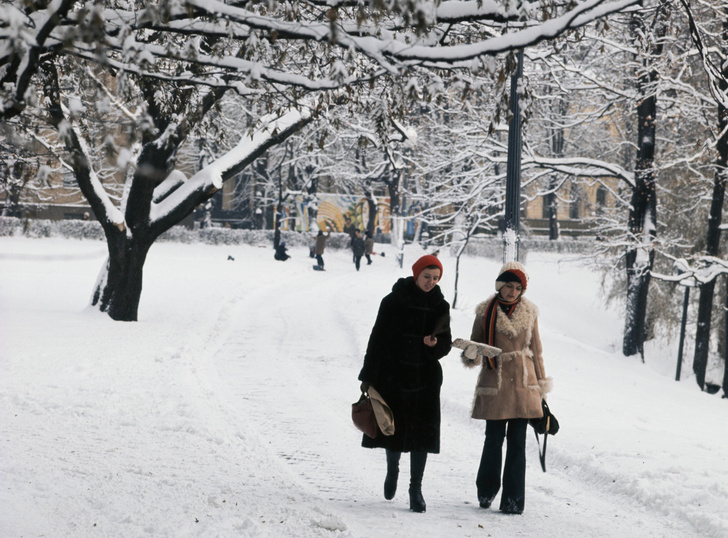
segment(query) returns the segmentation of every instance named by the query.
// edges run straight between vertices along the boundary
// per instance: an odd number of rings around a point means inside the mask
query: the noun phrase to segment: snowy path
[[[688,522],[649,509],[629,494],[616,494],[607,481],[612,472],[590,465],[589,458],[571,457],[560,449],[558,439],[551,441],[548,475],[540,472],[534,438],[529,436],[527,510],[523,517],[507,517],[494,510],[481,510],[474,502],[474,476],[482,444],[483,423],[467,419],[475,373],[462,369],[456,351],[443,360],[446,382],[443,392],[443,453],[430,456],[423,486],[429,514],[423,516],[407,511],[406,477],[407,461],[403,459],[403,478],[395,501],[386,502],[381,494],[384,471],[383,451],[361,449],[359,434],[350,423],[349,404],[356,399],[358,384],[356,379],[371,324],[382,293],[369,295],[361,305],[352,296],[352,279],[362,280],[357,290],[377,285],[371,274],[352,274],[343,263],[336,265],[341,273],[290,273],[285,279],[267,283],[260,282],[242,296],[231,314],[231,329],[216,355],[216,364],[230,401],[248,430],[255,430],[276,457],[290,468],[296,481],[280,485],[296,499],[296,490],[325,502],[340,530],[348,529],[355,536],[413,536],[413,527],[426,530],[426,536],[529,536],[537,529],[542,536],[604,536],[605,526],[611,536],[686,536],[695,531]],[[467,331],[471,316],[466,312],[455,313],[459,331]],[[325,309],[306,307],[318,303],[331,306]],[[262,340],[260,336],[273,334],[273,341]]]
[[[423,486],[428,512],[419,515],[408,511],[406,458],[398,494],[392,502],[383,500],[384,452],[360,448],[360,435],[350,422],[350,405],[358,396],[357,374],[379,303],[402,272],[387,257],[356,273],[347,252],[328,252],[326,273],[311,271],[312,262],[300,248],[285,265],[274,261],[268,248],[156,244],[148,259],[139,323],[119,324],[83,307],[104,256],[103,243],[54,239],[32,240],[0,237],[0,516],[0,537],[238,537],[253,538],[512,537],[728,537],[728,461],[727,401],[698,392],[691,379],[680,383],[614,351],[622,321],[597,300],[597,278],[587,269],[557,263],[552,256],[531,254],[528,265],[533,281],[527,293],[539,305],[547,371],[556,383],[550,402],[563,427],[549,443],[548,473],[540,472],[534,437],[528,437],[526,511],[522,516],[507,516],[475,505],[474,479],[483,440],[483,423],[468,418],[476,372],[462,368],[456,351],[443,359],[442,452],[429,458]],[[475,304],[491,291],[491,279],[500,264],[492,260],[464,259],[460,294],[461,308],[453,312],[454,334],[468,336]],[[455,263],[444,257],[446,283]]]

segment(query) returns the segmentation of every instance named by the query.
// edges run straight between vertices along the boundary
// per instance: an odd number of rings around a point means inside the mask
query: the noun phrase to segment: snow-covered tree
[[[701,56],[706,73],[709,77],[711,92],[717,107],[717,124],[714,131],[716,159],[714,169],[712,193],[706,233],[704,254],[708,258],[715,258],[720,256],[722,250],[720,245],[726,186],[728,179],[728,65],[726,58],[728,54],[728,4],[721,2],[702,4],[698,17],[688,3],[682,1],[688,20],[692,38]],[[693,366],[697,382],[701,389],[705,388],[706,370],[708,365],[712,317],[716,278],[712,278],[701,285]],[[724,374],[722,383],[724,394],[728,395],[728,353],[724,353]],[[728,348],[728,334],[724,334],[723,346]],[[728,305],[728,290],[724,302]],[[724,324],[725,329],[724,333],[728,331],[728,324]],[[723,317],[728,318],[724,310]]]
[[[626,294],[624,349],[626,355],[642,354],[644,340],[647,336],[650,311],[647,300],[653,266],[672,263],[692,241],[687,228],[673,222],[677,214],[671,211],[658,219],[657,192],[673,203],[685,205],[685,191],[678,185],[682,179],[687,185],[703,176],[692,169],[704,161],[707,149],[696,142],[707,131],[706,96],[699,77],[694,77],[695,64],[683,26],[671,16],[668,3],[655,2],[612,20],[596,31],[586,30],[575,39],[559,39],[553,47],[563,54],[544,50],[532,55],[532,62],[543,64],[540,73],[531,69],[531,114],[525,135],[524,170],[533,176],[541,167],[556,173],[545,176],[541,192],[551,193],[565,183],[566,179],[596,182],[609,178],[601,187],[610,193],[616,205],[593,218],[595,233],[601,238],[597,246],[608,254],[612,266],[622,268],[626,274]],[[563,133],[562,156],[557,155],[552,144],[554,131]],[[561,108],[559,102],[568,99],[568,107]],[[615,190],[613,179],[619,180],[620,186]]]
[[[116,320],[137,320],[145,256],[157,237],[182,219],[270,148],[279,144],[333,106],[356,106],[359,101],[382,97],[366,90],[379,78],[389,77],[389,95],[403,96],[389,105],[393,111],[407,102],[409,78],[418,73],[425,82],[431,69],[479,70],[486,57],[536,44],[635,4],[637,0],[587,0],[570,4],[453,2],[406,0],[385,3],[338,1],[271,2],[194,0],[149,4],[138,2],[74,2],[28,3],[17,0],[3,4],[1,13],[6,40],[0,52],[0,109],[5,119],[28,114],[44,114],[65,146],[76,179],[106,234],[110,258],[94,293],[93,303]],[[83,115],[76,110],[95,106],[93,102],[72,106],[78,96],[72,74],[77,69],[92,74],[113,92],[112,102],[128,116],[125,140],[112,141],[126,180],[123,198],[116,203],[103,186],[87,138]],[[196,133],[211,127],[217,105],[229,94],[235,94],[248,112],[249,130],[236,146],[185,181],[175,171],[180,150]]]
[[[427,235],[418,239],[423,243],[451,249],[456,257],[456,265],[453,306],[457,305],[460,256],[464,253],[471,239],[493,234],[498,228],[498,222],[503,214],[507,147],[499,141],[507,138],[506,127],[496,119],[500,109],[497,85],[489,76],[465,100],[455,84],[442,98],[429,104],[423,113],[415,116],[417,136],[416,143],[407,159],[407,189],[409,197],[418,202],[420,210],[416,217],[420,225],[418,229],[427,229]]]

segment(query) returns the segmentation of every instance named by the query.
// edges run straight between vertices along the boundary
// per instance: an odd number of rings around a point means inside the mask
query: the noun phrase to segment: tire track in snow
[[[351,527],[362,525],[364,537],[374,528],[385,529],[389,536],[409,536],[406,476],[408,464],[403,458],[402,481],[396,499],[390,504],[380,495],[385,468],[383,452],[360,449],[360,436],[350,423],[349,409],[358,392],[357,376],[370,328],[383,293],[366,288],[367,280],[356,277],[369,294],[362,300],[362,291],[352,292],[352,274],[324,273],[325,285],[311,275],[290,273],[274,282],[261,282],[243,295],[230,313],[231,323],[236,323],[217,351],[216,365],[232,416],[265,440],[270,450],[298,479],[295,485],[282,484],[282,490],[302,488],[311,498],[331,501],[329,508],[346,515],[346,523]],[[549,448],[549,474],[541,474],[532,435],[528,446],[527,513],[521,518],[504,518],[495,510],[480,510],[475,502],[474,480],[483,440],[483,424],[467,419],[476,375],[459,374],[461,367],[456,353],[442,360],[447,383],[452,383],[443,402],[442,454],[429,458],[424,487],[428,506],[428,528],[433,535],[474,536],[486,529],[493,536],[529,535],[536,525],[541,535],[559,535],[568,527],[571,536],[590,535],[607,519],[614,530],[613,536],[664,536],[691,535],[686,522],[648,511],[633,498],[619,494],[605,484],[583,479],[578,456],[570,456],[554,440]],[[393,514],[391,523],[373,519],[378,514]],[[319,301],[328,308],[308,308]]]
[[[359,472],[360,476],[352,481],[351,450],[359,447],[359,435],[350,423],[349,407],[358,389],[356,378],[361,360],[360,343],[345,302],[329,310],[316,309],[317,313],[325,312],[324,320],[308,315],[305,305],[318,301],[335,305],[334,296],[346,297],[351,284],[350,275],[330,277],[326,287],[305,287],[306,278],[292,278],[253,290],[240,300],[232,317],[243,322],[238,330],[231,331],[217,353],[217,368],[239,416],[270,444],[271,450],[289,466],[313,494],[330,500],[343,501],[372,495],[362,468]],[[351,386],[342,386],[340,379],[352,379]],[[271,297],[286,297],[283,301],[271,300]]]

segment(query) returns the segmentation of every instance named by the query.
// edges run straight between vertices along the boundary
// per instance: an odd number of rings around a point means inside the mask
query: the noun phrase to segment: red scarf
[[[484,319],[484,343],[494,347],[496,321],[497,319],[498,311],[502,309],[509,318],[520,301],[520,297],[511,303],[505,301],[496,295],[486,308]],[[497,363],[495,356],[487,359],[486,366],[492,369],[496,369]]]

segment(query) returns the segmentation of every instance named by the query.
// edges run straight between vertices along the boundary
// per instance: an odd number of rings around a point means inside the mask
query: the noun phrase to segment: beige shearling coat
[[[491,370],[482,365],[476,388],[472,413],[472,417],[477,419],[496,420],[519,418],[537,418],[543,416],[541,400],[545,394],[551,390],[551,378],[546,377],[542,355],[542,347],[538,330],[538,307],[523,296],[509,318],[502,310],[498,311],[493,345],[503,350],[497,358],[497,369]],[[484,342],[484,319],[486,308],[495,295],[478,305],[470,339],[477,342]],[[473,367],[481,364],[481,360],[471,361],[463,357],[466,366]]]

